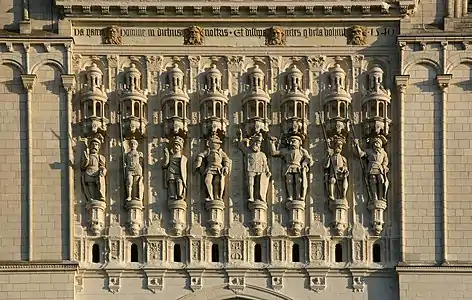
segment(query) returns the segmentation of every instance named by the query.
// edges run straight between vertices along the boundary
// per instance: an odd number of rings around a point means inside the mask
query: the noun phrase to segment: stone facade
[[[1,1],[0,59],[0,225],[0,299],[153,299],[157,297],[186,300],[261,299],[470,299],[472,250],[469,240],[471,212],[470,196],[471,100],[472,33],[467,1],[340,2],[338,6],[322,1],[276,1],[190,1],[177,5],[172,1],[45,0],[41,1]]]

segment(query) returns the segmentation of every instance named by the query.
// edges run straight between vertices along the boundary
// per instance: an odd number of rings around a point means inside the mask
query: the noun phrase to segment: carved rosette
[[[145,136],[148,123],[147,118],[147,92],[141,89],[141,72],[137,69],[135,64],[131,64],[125,74],[125,82],[122,87],[118,92],[120,97],[120,110],[122,131],[124,138],[129,138],[133,137],[137,139],[141,139]]]
[[[86,72],[87,82],[84,84],[82,89],[78,92],[76,96],[79,100],[81,104],[81,115],[80,122],[82,126],[84,136],[90,137],[99,134],[105,135],[106,134],[109,121],[108,117],[109,113],[108,109],[107,96],[103,83],[103,73],[94,62],[92,65],[86,68]]]
[[[373,66],[368,73],[368,83],[367,92],[364,97],[362,103],[362,123],[364,131],[364,136],[369,142],[371,149],[365,152],[365,157],[368,161],[367,168],[367,173],[366,188],[369,198],[368,208],[371,212],[371,228],[374,235],[379,235],[383,229],[384,221],[384,212],[387,207],[387,199],[386,199],[389,183],[387,176],[388,170],[388,155],[384,148],[386,144],[389,133],[389,127],[391,123],[390,112],[391,93],[383,86],[384,72],[379,66]],[[378,172],[370,168],[371,162],[374,162],[379,165],[380,174],[373,174]]]
[[[169,70],[167,74],[168,86],[162,99],[162,108],[164,119],[164,130],[167,137],[171,138],[177,135],[187,134],[188,130],[189,118],[188,119],[189,109],[189,97],[184,88],[184,74],[177,64],[174,64],[171,70]]]

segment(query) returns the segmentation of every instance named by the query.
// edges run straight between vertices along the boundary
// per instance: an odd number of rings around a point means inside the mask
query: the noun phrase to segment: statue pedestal
[[[106,201],[92,200],[87,203],[87,207],[89,228],[92,234],[96,236],[100,235],[104,227],[105,219],[105,217]]]
[[[257,201],[251,202],[248,203],[249,208],[252,212],[252,218],[251,225],[255,236],[261,236],[263,233],[267,226],[267,210],[268,206],[266,202],[258,200]]]
[[[368,207],[372,214],[372,223],[371,221],[372,228],[371,228],[374,235],[380,235],[383,229],[384,221],[384,212],[387,207],[387,201],[384,199],[380,199],[378,200],[370,201]]]
[[[185,200],[181,199],[179,200],[168,200],[168,207],[171,213],[171,222],[173,229],[173,233],[177,236],[181,236],[186,224],[186,214],[187,204]]]
[[[214,201],[209,201],[205,203],[205,208],[208,212],[208,223],[210,234],[214,235],[215,236],[219,235],[224,224],[224,211],[225,205],[223,201],[224,200],[212,200]]]
[[[334,200],[329,200],[329,206],[333,214],[333,216],[332,227],[336,236],[343,236],[347,227],[347,212],[349,208],[348,202],[347,199],[336,199]]]
[[[287,201],[286,204],[286,208],[289,212],[289,225],[291,233],[296,236],[299,236],[304,226],[305,212],[304,214],[305,208],[305,201],[299,200],[294,200],[292,201]]]
[[[127,223],[130,233],[135,236],[138,235],[141,228],[141,225],[143,221],[143,208],[144,208],[141,200],[138,200],[134,199],[125,203],[125,209],[127,210],[128,214],[128,219]]]

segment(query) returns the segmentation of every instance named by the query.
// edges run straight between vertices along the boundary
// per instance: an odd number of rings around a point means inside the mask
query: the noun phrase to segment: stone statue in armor
[[[345,140],[341,137],[337,137],[332,140],[333,147],[328,149],[328,155],[326,159],[324,164],[325,172],[328,194],[329,199],[333,200],[338,199],[346,199],[348,187],[348,177],[349,175],[347,159],[341,154]]]
[[[166,148],[164,148],[164,156],[162,165],[165,170],[165,186],[168,190],[169,200],[179,200],[184,199],[187,186],[187,159],[182,153],[183,148],[184,144],[184,139],[176,135],[171,142],[171,146],[170,151]]]
[[[243,139],[241,130],[240,129],[238,135],[239,147],[245,157],[245,165],[249,202],[254,202],[255,200],[266,201],[266,199],[269,182],[271,175],[268,164],[268,161],[265,153],[261,151],[261,146],[263,139],[262,135],[260,133],[256,134],[248,139]]]
[[[304,201],[308,190],[308,177],[309,169],[313,164],[313,160],[307,150],[301,147],[302,141],[301,137],[293,134],[289,139],[287,147],[277,149],[276,143],[276,139],[270,139],[272,157],[273,156],[280,156],[285,162],[284,174],[287,194],[289,201],[297,200]]]
[[[125,153],[124,164],[126,180],[126,201],[137,200],[142,201],[144,192],[143,175],[142,160],[143,162],[143,153],[138,151],[138,142],[134,138],[129,141],[130,148],[129,152]]]
[[[206,199],[207,201],[222,200],[225,187],[225,178],[230,172],[230,161],[228,157],[221,148],[222,141],[217,137],[214,136],[208,139],[208,146],[206,150],[197,155],[195,170],[200,170],[205,177],[204,181],[208,196]],[[206,167],[202,169],[202,164],[205,160]]]
[[[389,162],[387,152],[383,148],[383,146],[386,142],[386,137],[380,135],[371,139],[371,149],[362,150],[359,145],[359,140],[354,141],[356,147],[357,147],[360,158],[366,158],[367,162],[367,172],[369,188],[369,192],[373,201],[380,200],[386,200],[389,183],[387,176],[389,170],[388,166]]]
[[[105,178],[107,173],[105,161],[105,157],[99,153],[102,142],[102,137],[98,136],[90,141],[89,146],[85,150],[81,159],[82,179],[82,185],[85,196],[88,201],[98,200],[99,201],[105,201],[105,195],[106,185]]]

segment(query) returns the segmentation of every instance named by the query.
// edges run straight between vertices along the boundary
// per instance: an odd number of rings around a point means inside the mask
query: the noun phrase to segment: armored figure
[[[126,153],[124,161],[125,165],[126,185],[126,190],[127,194],[126,201],[137,200],[143,201],[144,186],[143,183],[143,170],[142,166],[143,154],[142,152],[137,151],[138,143],[134,138],[129,141],[130,151]]]
[[[347,192],[348,186],[348,178],[349,174],[347,160],[341,153],[342,152],[342,148],[345,142],[343,138],[338,137],[334,139],[333,144],[333,148],[329,148],[327,157],[324,165],[329,199],[333,200],[338,199],[346,199]]]
[[[105,157],[99,153],[102,142],[100,137],[91,140],[88,148],[84,151],[81,161],[82,177],[82,181],[83,189],[85,196],[88,201],[98,200],[101,201],[105,201],[105,192],[106,186],[105,179],[107,171],[105,165]]]
[[[166,148],[164,148],[164,156],[162,165],[165,170],[165,186],[168,190],[169,198],[171,200],[180,200],[185,197],[185,193],[187,186],[187,159],[182,153],[183,148],[184,144],[184,139],[178,136],[176,136],[171,142],[171,147],[170,151]]]
[[[208,148],[203,152],[197,155],[196,162],[196,170],[201,170],[202,162],[206,160],[206,167],[202,173],[205,177],[205,184],[208,196],[207,201],[222,200],[225,186],[225,177],[230,173],[230,161],[228,157],[221,148],[222,141],[217,137],[211,137],[208,141]]]
[[[241,150],[245,157],[245,164],[247,180],[247,186],[249,199],[247,201],[252,202],[258,200],[265,202],[269,183],[269,179],[271,176],[266,155],[261,150],[261,146],[263,139],[262,135],[260,133],[253,136],[249,139],[243,139],[241,130],[239,130],[238,138],[240,151]],[[248,141],[250,145],[248,146]]]
[[[288,147],[281,148],[279,151],[276,146],[276,139],[271,139],[271,152],[272,156],[280,156],[285,162],[285,168],[284,173],[287,193],[289,201],[296,200],[303,200],[305,199],[308,187],[308,175],[309,169],[313,164],[313,160],[307,150],[301,147],[302,140],[298,135],[293,135],[289,138]]]
[[[371,140],[372,149],[366,149],[365,151],[360,148],[358,140],[354,141],[359,153],[361,158],[366,158],[368,162],[367,169],[367,173],[369,185],[370,193],[373,201],[380,200],[386,200],[387,192],[389,184],[387,174],[389,170],[388,165],[388,155],[384,149],[383,150],[383,146],[386,142],[386,138],[380,135]]]

